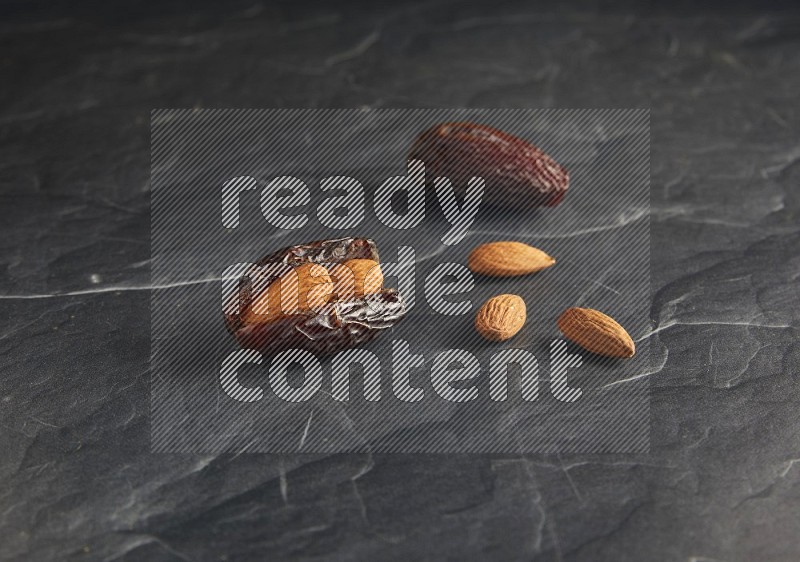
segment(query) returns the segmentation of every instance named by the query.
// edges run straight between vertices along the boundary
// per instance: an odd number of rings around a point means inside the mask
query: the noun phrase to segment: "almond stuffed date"
[[[404,300],[394,289],[382,288],[383,276],[380,269],[378,252],[374,240],[359,238],[343,238],[311,242],[282,249],[263,258],[242,276],[234,293],[227,298],[224,312],[226,326],[243,348],[254,349],[268,354],[294,348],[325,354],[368,342],[382,330],[392,327],[405,316]]]
[[[537,147],[524,140],[489,126],[466,122],[441,123],[420,133],[412,146],[408,158],[424,161],[427,178],[448,177],[457,193],[463,193],[470,177],[482,177],[485,181],[484,201],[496,205],[529,208],[543,206],[556,206],[563,198],[569,185],[569,175],[566,169]]]

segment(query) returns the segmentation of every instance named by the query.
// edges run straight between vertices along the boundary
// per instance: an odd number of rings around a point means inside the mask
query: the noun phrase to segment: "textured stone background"
[[[263,560],[267,559],[464,560],[796,560],[800,558],[800,431],[797,421],[800,311],[800,146],[799,141],[800,11],[787,2],[753,10],[739,3],[709,9],[685,3],[665,9],[585,3],[568,8],[540,3],[497,2],[480,5],[456,2],[338,5],[233,1],[219,6],[196,4],[191,15],[175,3],[98,6],[12,2],[0,7],[0,287],[0,560]],[[149,454],[149,112],[154,107],[652,107],[652,343],[664,359],[651,375],[652,452],[637,456],[345,455],[327,457],[247,455],[197,456]]]

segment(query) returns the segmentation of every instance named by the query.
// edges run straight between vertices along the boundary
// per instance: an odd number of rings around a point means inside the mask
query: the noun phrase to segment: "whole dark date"
[[[539,148],[524,140],[489,126],[466,122],[452,122],[433,126],[419,135],[411,147],[408,158],[420,160],[425,163],[427,177],[448,177],[457,193],[463,193],[470,178],[479,176],[485,180],[484,201],[496,205],[527,208],[543,206],[556,206],[563,198],[569,185],[569,175],[566,169]]]

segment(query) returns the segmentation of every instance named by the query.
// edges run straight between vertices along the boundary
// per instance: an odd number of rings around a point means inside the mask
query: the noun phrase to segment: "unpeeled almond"
[[[260,294],[248,308],[242,319],[248,324],[272,322],[286,315],[300,314],[319,309],[329,301],[334,285],[327,269],[323,265],[312,263],[304,263],[285,273],[269,285],[265,291]]]
[[[594,309],[582,308],[569,308],[562,313],[557,322],[559,328],[566,338],[587,350],[593,353],[609,357],[624,358],[632,357],[635,353],[635,345],[629,334],[620,324],[610,317]]]
[[[484,303],[476,315],[475,322],[475,328],[484,338],[490,341],[504,341],[510,338],[520,331],[526,320],[526,306],[524,301],[521,297],[511,294],[502,294],[491,298]]]
[[[334,290],[339,300],[349,299],[379,293],[383,287],[384,278],[379,264],[374,260],[356,258],[332,266],[329,271],[334,280]]]
[[[521,242],[509,241],[500,241],[481,245],[473,249],[467,258],[468,268],[474,273],[488,276],[501,277],[508,277],[526,275],[550,267],[556,263],[555,259],[541,250]]]

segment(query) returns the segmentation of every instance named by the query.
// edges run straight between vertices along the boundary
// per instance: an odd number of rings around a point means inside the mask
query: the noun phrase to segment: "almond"
[[[486,301],[479,310],[475,319],[476,330],[486,339],[490,341],[504,341],[515,335],[523,326],[526,320],[526,306],[524,301],[521,297],[511,294],[501,294]]]
[[[382,289],[384,278],[380,266],[376,261],[369,259],[355,258],[330,267],[330,273],[334,280],[334,290],[339,300],[379,293]]]
[[[539,249],[520,242],[508,241],[500,241],[481,245],[473,249],[468,257],[468,267],[473,273],[497,277],[508,277],[526,275],[550,267],[556,263],[555,259]]]
[[[269,322],[286,315],[303,313],[318,309],[329,301],[333,288],[333,283],[326,268],[318,264],[310,263],[305,263],[296,267],[271,283],[254,301],[248,309],[244,317],[245,323],[258,323]]]
[[[568,308],[559,318],[557,322],[559,328],[566,338],[578,345],[591,352],[600,355],[619,358],[629,358],[635,354],[635,345],[629,334],[620,324],[610,317],[596,310],[584,308]]]

